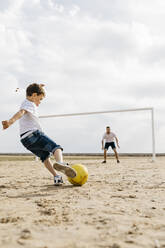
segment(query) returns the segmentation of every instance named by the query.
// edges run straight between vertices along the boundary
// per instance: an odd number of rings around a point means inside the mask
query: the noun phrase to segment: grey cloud
[[[97,0],[91,0],[87,2],[82,0],[56,0],[58,1],[52,0],[57,3],[62,4],[66,7],[64,8],[70,8],[70,6],[75,5],[79,6],[81,11],[87,15],[90,15],[94,17],[94,18],[109,19],[116,21],[117,20],[129,20],[129,16],[128,14],[129,10],[128,7],[129,1],[115,0],[116,1],[110,0],[101,0],[103,1]]]
[[[1,0],[0,3],[0,13],[2,10],[2,12],[7,10],[9,7],[12,1],[13,0]]]
[[[152,46],[145,52],[144,53],[142,57],[142,61],[145,63],[153,65],[156,64],[154,65],[164,66],[165,64],[165,46],[164,44],[160,45],[159,44],[155,44]]]
[[[92,55],[97,55],[101,58],[106,56],[110,60],[120,61],[123,60],[127,59],[129,56],[134,54],[134,50],[136,49],[136,44],[134,44],[131,34],[132,33],[123,33],[121,29],[119,31],[113,30],[109,27],[106,28],[103,28],[97,32],[96,33],[91,42],[89,49],[89,54]]]
[[[151,102],[155,99],[157,99],[158,103],[161,99],[164,99],[165,85],[165,83],[163,82],[158,82],[150,80],[152,81],[148,82],[144,82],[142,85],[141,82],[139,88],[136,84],[136,87],[131,87],[130,89],[130,93],[132,96],[133,94],[136,99],[142,99],[144,98],[150,100]]]

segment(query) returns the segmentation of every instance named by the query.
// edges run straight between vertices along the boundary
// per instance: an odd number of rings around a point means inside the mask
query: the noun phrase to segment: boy
[[[106,163],[107,153],[109,146],[112,148],[115,154],[115,156],[118,164],[119,163],[120,163],[117,151],[116,152],[116,148],[114,140],[115,138],[118,148],[120,148],[118,142],[118,140],[115,134],[111,132],[110,128],[108,125],[106,128],[106,132],[103,136],[102,141],[102,150],[104,150],[104,161],[101,163]],[[105,140],[105,147],[104,144],[104,138]]]
[[[8,120],[2,121],[3,129],[6,129],[16,121],[19,120],[20,132],[20,139],[22,144],[30,151],[41,159],[45,166],[54,177],[54,185],[62,185],[63,181],[62,177],[56,173],[55,169],[62,172],[67,176],[72,178],[76,176],[75,170],[68,166],[63,163],[62,150],[63,150],[61,146],[56,144],[56,143],[45,135],[42,130],[37,113],[37,108],[45,96],[45,92],[43,88],[44,84],[37,84],[33,83],[28,86],[26,90],[26,98],[21,105],[20,109],[12,118]],[[53,166],[49,158],[52,153],[54,156],[56,161]]]

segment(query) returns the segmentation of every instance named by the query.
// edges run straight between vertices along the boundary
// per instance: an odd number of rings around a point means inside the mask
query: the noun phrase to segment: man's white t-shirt
[[[104,138],[106,143],[113,142],[114,142],[114,138],[117,136],[112,132],[109,133],[111,134],[104,133],[102,141],[103,139],[104,141]]]
[[[35,132],[33,131],[38,130],[42,131],[42,130],[38,116],[37,109],[37,107],[34,102],[32,102],[27,99],[25,99],[21,105],[20,110],[23,110],[21,109],[28,111],[19,119],[20,133],[21,134],[28,132],[29,135],[30,133],[31,132]],[[24,137],[23,135],[22,139]]]

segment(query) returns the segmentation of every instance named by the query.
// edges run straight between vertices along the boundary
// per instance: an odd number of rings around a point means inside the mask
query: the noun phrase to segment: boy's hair
[[[108,125],[106,128],[110,128]]]
[[[37,93],[37,95],[43,95],[45,98],[45,92],[43,86],[40,84],[32,83],[34,84],[31,84],[27,87],[26,92],[26,96],[32,96],[33,93]]]

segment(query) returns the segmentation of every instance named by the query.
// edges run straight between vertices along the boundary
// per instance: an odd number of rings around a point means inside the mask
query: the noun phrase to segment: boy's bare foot
[[[72,178],[76,177],[77,174],[75,170],[69,166],[64,164],[65,163],[55,162],[53,166],[53,167],[55,170],[60,171],[66,175],[67,177],[71,177]]]

